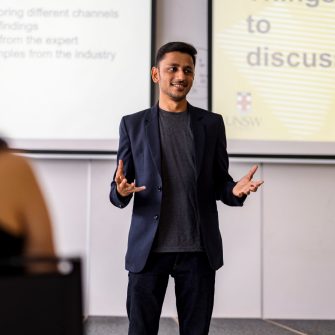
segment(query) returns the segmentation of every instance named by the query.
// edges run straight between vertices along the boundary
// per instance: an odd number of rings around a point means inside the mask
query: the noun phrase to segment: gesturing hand
[[[258,166],[254,165],[244,177],[239,180],[233,189],[233,194],[238,197],[241,197],[245,195],[249,195],[251,191],[252,192],[256,192],[258,188],[259,187],[265,182],[261,180],[255,181],[252,180],[252,179],[254,175],[258,168]]]
[[[145,189],[146,188],[145,186],[137,187],[135,185],[135,181],[129,184],[126,179],[123,172],[123,162],[124,161],[120,160],[119,161],[118,167],[116,172],[115,181],[117,185],[117,191],[121,196],[125,197],[132,193],[139,192]]]

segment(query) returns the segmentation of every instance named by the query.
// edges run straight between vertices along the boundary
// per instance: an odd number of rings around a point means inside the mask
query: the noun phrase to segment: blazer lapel
[[[156,167],[160,175],[161,175],[161,161],[160,138],[159,129],[158,110],[158,106],[157,104],[151,108],[146,114],[146,134],[151,154]]]
[[[191,128],[193,133],[194,139],[194,144],[196,161],[196,165],[197,177],[199,177],[201,170],[204,153],[204,150],[206,146],[206,142],[205,129],[204,125],[202,121],[204,115],[195,108],[192,105],[188,104],[189,112],[190,110],[191,122]]]

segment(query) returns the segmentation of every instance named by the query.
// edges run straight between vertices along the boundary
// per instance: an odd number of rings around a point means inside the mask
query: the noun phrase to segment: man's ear
[[[159,81],[159,69],[156,67],[152,67],[151,72],[151,76],[154,83],[158,83]]]

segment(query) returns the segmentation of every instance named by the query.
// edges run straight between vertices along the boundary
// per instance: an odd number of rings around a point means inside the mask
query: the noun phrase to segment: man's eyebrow
[[[170,66],[180,66],[180,64],[176,63],[171,63],[166,65]]]

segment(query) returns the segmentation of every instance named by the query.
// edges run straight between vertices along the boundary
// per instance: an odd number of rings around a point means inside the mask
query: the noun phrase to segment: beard
[[[187,94],[183,94],[177,95],[178,94],[169,93],[168,95],[173,101],[177,102],[181,101],[185,99]]]
[[[192,87],[187,87],[186,89],[181,92],[173,92],[173,90],[168,90],[170,91],[166,92],[167,94],[173,101],[178,102],[184,100],[189,92],[191,88]]]

